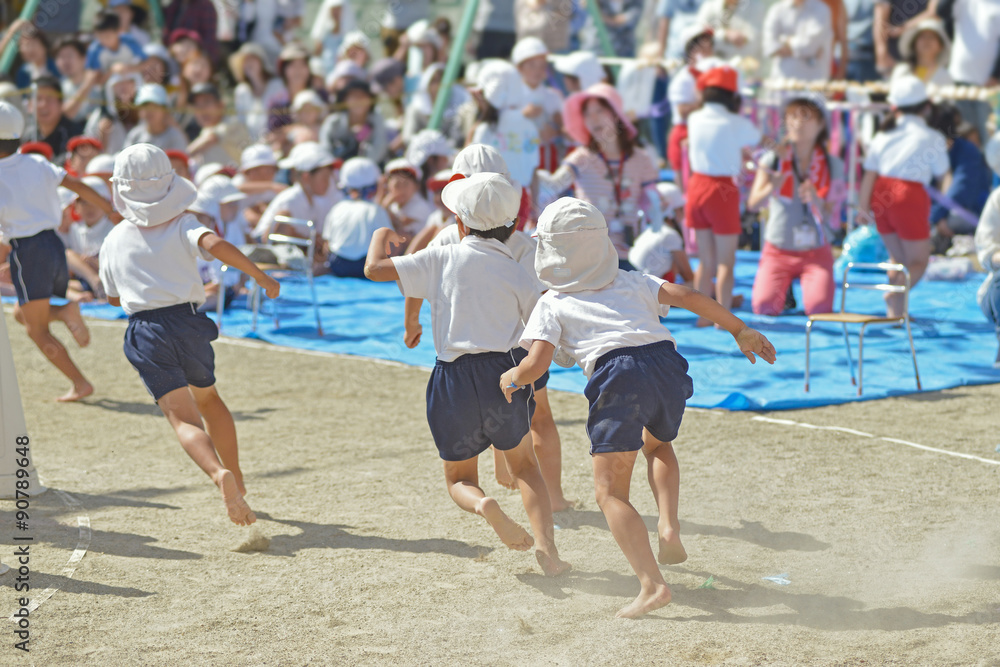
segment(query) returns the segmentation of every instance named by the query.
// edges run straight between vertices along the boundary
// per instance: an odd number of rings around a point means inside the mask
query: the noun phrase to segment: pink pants
[[[755,314],[776,316],[782,314],[788,289],[795,277],[800,279],[803,295],[805,314],[832,312],[835,289],[833,274],[834,259],[829,245],[812,250],[804,251],[783,250],[765,242],[761,255],[752,293],[752,309]]]

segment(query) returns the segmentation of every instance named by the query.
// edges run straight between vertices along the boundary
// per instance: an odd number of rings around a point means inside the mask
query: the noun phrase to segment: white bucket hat
[[[204,182],[199,188],[199,197],[204,193],[209,197],[221,204],[231,203],[245,199],[247,195],[238,189],[229,178],[220,174],[211,177]]]
[[[947,67],[950,58],[951,44],[942,21],[936,18],[929,18],[921,21],[904,31],[899,40],[898,45],[901,56],[908,61],[913,54],[916,39],[920,33],[927,31],[935,33],[941,41],[942,48],[938,56],[938,67]]]
[[[511,59],[515,67],[527,60],[535,57],[548,55],[548,49],[542,40],[534,36],[530,36],[521,39],[515,45],[512,51]]]
[[[390,161],[386,164],[384,173],[388,175],[396,171],[407,171],[412,174],[417,181],[420,181],[422,177],[422,169],[403,157],[404,158],[397,158]]]
[[[93,157],[88,163],[85,175],[91,175],[112,174],[115,166],[115,158],[110,155],[104,154],[100,154]]]
[[[512,227],[518,215],[521,199],[521,191],[513,187],[508,179],[499,173],[479,173],[450,183],[442,190],[442,200],[445,206],[458,217],[466,227],[482,231],[487,231],[501,227]]]
[[[340,170],[338,186],[344,190],[359,190],[376,185],[381,175],[381,171],[376,163],[369,158],[359,157],[354,157],[345,161]]]
[[[686,197],[679,187],[673,183],[667,182],[661,182],[656,184],[656,188],[660,196],[661,202],[661,207],[664,213],[671,213],[677,209],[683,207],[686,202]]]
[[[111,193],[105,180],[98,176],[93,175],[89,176],[85,176],[81,181],[95,191],[99,195],[106,200],[111,201]]]
[[[299,172],[306,173],[327,166],[331,166],[337,161],[328,149],[315,142],[310,141],[294,145],[287,158],[279,161],[278,166],[283,169],[293,169]]]
[[[454,147],[441,131],[428,128],[420,131],[411,138],[405,157],[413,164],[422,168],[430,156],[438,155],[450,158],[454,153]]]
[[[169,100],[165,89],[160,84],[143,84],[140,88],[134,102],[136,107],[140,107],[145,104],[155,104],[159,106],[166,107],[170,106]]]
[[[575,292],[601,289],[615,280],[619,271],[618,254],[610,239],[605,218],[596,207],[580,199],[564,197],[546,207],[539,217],[535,235],[538,241],[535,258],[535,268],[539,281],[548,288],[558,292]]]
[[[194,175],[193,181],[195,186],[199,187],[209,178],[221,172],[225,167],[221,163],[215,162],[205,164],[198,168]]]
[[[452,168],[454,172],[468,177],[476,173],[488,172],[501,174],[508,178],[515,187],[520,187],[512,178],[502,154],[492,146],[481,144],[471,144],[460,151],[454,160]]]
[[[370,52],[370,40],[364,32],[357,30],[348,32],[344,37],[338,49],[337,54],[338,59],[344,58],[349,50],[354,47],[359,47]]]
[[[497,60],[491,62],[480,70],[477,76],[477,86],[482,92],[483,96],[487,102],[498,110],[513,109],[520,109],[524,104],[526,90],[518,70],[509,62]]]
[[[297,112],[306,106],[312,106],[322,111],[325,111],[326,105],[317,93],[311,89],[305,89],[296,94],[292,103],[291,108],[292,112]]]
[[[917,77],[912,75],[904,75],[898,77],[891,82],[889,93],[887,99],[892,106],[897,108],[904,107],[910,107],[928,101],[928,96],[927,89],[923,81]]]
[[[197,192],[192,183],[176,175],[165,152],[152,144],[138,144],[126,148],[116,157],[112,179],[114,205],[120,214],[131,222],[141,227],[152,227],[168,222],[185,211],[196,200]]]
[[[577,51],[562,57],[555,62],[555,69],[560,73],[578,78],[581,90],[585,90],[595,84],[605,80],[606,73],[595,55],[585,51]]]
[[[6,102],[0,102],[0,140],[21,140],[23,133],[25,124],[23,114],[14,106]]]
[[[257,167],[266,166],[277,167],[277,159],[272,148],[265,144],[255,144],[244,149],[241,155],[240,166],[240,171],[244,172]]]

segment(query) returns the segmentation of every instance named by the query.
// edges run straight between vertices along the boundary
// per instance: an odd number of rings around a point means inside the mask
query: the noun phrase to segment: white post
[[[39,483],[37,472],[31,462],[30,449],[26,452],[22,449],[21,453],[28,453],[22,457],[18,452],[18,439],[23,437],[22,444],[27,438],[27,429],[4,314],[0,311],[0,439],[0,499],[14,499],[15,495],[18,469],[26,469],[28,473],[27,479],[29,483],[26,493],[30,496],[36,496],[48,490]],[[19,466],[23,458],[27,458],[27,466]]]
[[[856,105],[852,104],[849,109],[848,122],[850,133],[850,140],[848,148],[848,183],[847,233],[853,231],[855,224],[855,214],[858,201],[856,175],[859,156],[858,151],[859,144],[860,120]]]

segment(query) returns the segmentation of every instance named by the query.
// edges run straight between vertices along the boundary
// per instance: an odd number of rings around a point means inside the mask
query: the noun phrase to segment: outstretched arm
[[[550,367],[555,351],[555,346],[547,341],[535,340],[529,349],[528,356],[517,366],[504,373],[500,379],[500,386],[509,404],[515,392],[539,379]]]
[[[390,255],[391,247],[400,245],[404,239],[392,229],[384,227],[377,230],[372,237],[364,269],[365,276],[369,279],[376,282],[384,282],[397,281],[399,277]]]
[[[199,240],[199,245],[205,250],[226,264],[250,276],[264,289],[267,296],[273,299],[278,297],[280,290],[280,285],[275,279],[265,273],[253,262],[242,253],[238,248],[212,232],[208,232],[202,235]]]
[[[74,177],[66,175],[61,184],[61,185],[75,193],[83,200],[99,208],[108,216],[110,220],[116,224],[122,220],[122,216],[116,211],[110,201],[106,199],[80,180]]]

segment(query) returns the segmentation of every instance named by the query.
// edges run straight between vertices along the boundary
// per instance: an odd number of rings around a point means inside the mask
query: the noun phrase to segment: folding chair
[[[266,239],[268,243],[293,245],[304,249],[306,257],[306,263],[304,272],[308,280],[316,323],[317,335],[323,336],[322,328],[314,279],[313,265],[317,242],[317,231],[313,221],[281,216],[275,216],[275,222],[293,227],[300,230],[306,234],[306,238],[302,238],[275,233],[269,234]],[[252,305],[252,331],[256,332],[258,315],[261,308],[261,303],[266,294],[254,280],[248,299]],[[272,303],[272,312],[275,328],[279,326],[277,305]]]
[[[844,272],[843,285],[839,312],[810,315],[806,327],[805,370],[805,391],[809,392],[810,354],[810,334],[814,322],[838,322],[843,324],[844,338],[852,384],[858,387],[857,395],[862,396],[863,364],[863,341],[866,327],[871,324],[904,324],[907,331],[918,391],[922,389],[919,375],[908,310],[910,286],[909,272],[904,265],[893,263],[861,263],[849,262]],[[902,317],[883,317],[845,311],[846,296],[849,289],[859,289],[874,290],[886,293],[902,293],[904,302]],[[905,281],[903,285],[862,283],[852,284],[849,280],[849,274],[852,269],[862,269],[899,272],[903,274]],[[861,324],[859,336],[859,364],[857,380],[855,381],[852,357],[847,328],[848,323]]]

